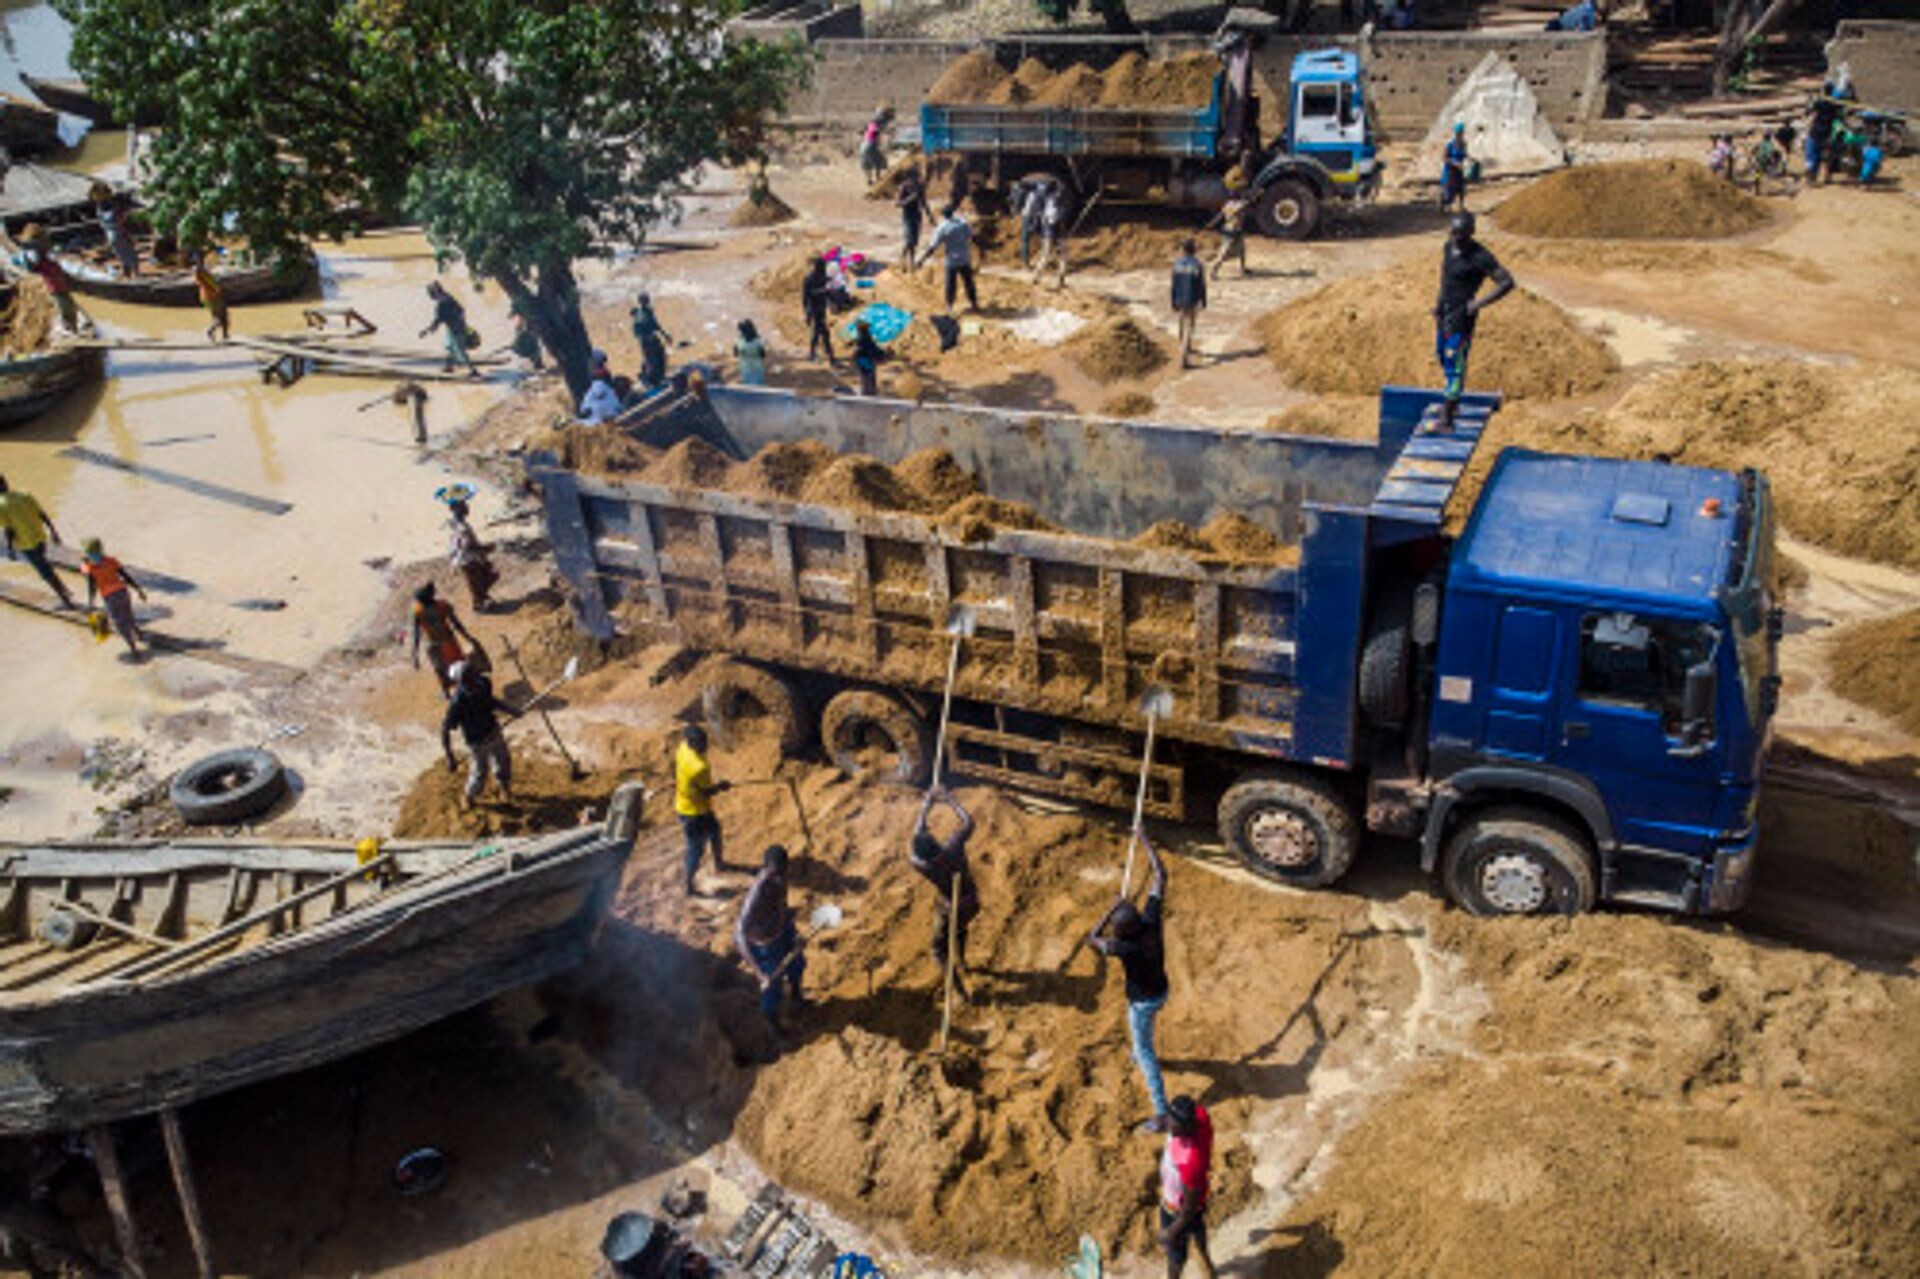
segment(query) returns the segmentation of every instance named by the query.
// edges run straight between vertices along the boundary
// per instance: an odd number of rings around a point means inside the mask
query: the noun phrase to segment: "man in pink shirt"
[[[1212,1279],[1215,1273],[1208,1249],[1205,1215],[1208,1194],[1213,1135],[1209,1114],[1188,1095],[1174,1096],[1168,1107],[1168,1137],[1161,1160],[1161,1195],[1159,1239],[1167,1255],[1169,1279],[1179,1279],[1184,1271],[1190,1244],[1196,1247],[1203,1277]]]

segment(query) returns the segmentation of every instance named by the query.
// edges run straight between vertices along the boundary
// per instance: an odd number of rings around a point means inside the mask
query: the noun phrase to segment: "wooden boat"
[[[81,386],[100,381],[104,374],[105,352],[97,347],[56,347],[32,355],[13,359],[0,359],[0,427],[27,422],[48,411]]]
[[[62,146],[58,114],[44,106],[13,95],[0,93],[0,144],[10,151],[19,152],[56,149]]]
[[[485,845],[395,844],[362,867],[350,849],[234,842],[15,846],[0,850],[0,1135],[69,1131],[178,1107],[210,1095],[352,1054],[577,964],[585,957],[633,846],[645,790],[631,783],[614,794],[608,821],[550,836]]]
[[[199,306],[199,292],[190,271],[165,271],[128,279],[70,254],[59,257],[71,277],[75,292],[127,304],[175,307]],[[231,306],[276,301],[298,296],[310,287],[318,271],[314,259],[309,255],[291,264],[274,263],[242,267],[220,267],[213,272]]]
[[[124,123],[115,119],[112,110],[95,94],[84,80],[78,78],[40,77],[22,71],[21,80],[39,101],[55,111],[85,119],[97,127],[109,127]],[[142,117],[133,121],[144,128],[157,122],[150,117]]]

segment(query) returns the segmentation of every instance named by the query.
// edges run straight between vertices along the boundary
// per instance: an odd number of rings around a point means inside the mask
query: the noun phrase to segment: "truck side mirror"
[[[1411,636],[1415,646],[1430,647],[1437,641],[1440,607],[1440,593],[1438,585],[1433,582],[1423,582],[1415,589],[1411,619]]]

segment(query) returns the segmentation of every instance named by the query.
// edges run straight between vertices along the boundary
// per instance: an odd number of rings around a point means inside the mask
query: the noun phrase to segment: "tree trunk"
[[[1714,58],[1711,93],[1717,97],[1725,95],[1731,78],[1740,64],[1749,45],[1765,37],[1799,6],[1804,0],[1736,0],[1727,10]]]
[[[590,383],[592,346],[580,308],[578,292],[568,263],[552,262],[541,265],[533,289],[521,276],[502,271],[493,276],[562,373],[572,399],[577,402],[585,393]]]

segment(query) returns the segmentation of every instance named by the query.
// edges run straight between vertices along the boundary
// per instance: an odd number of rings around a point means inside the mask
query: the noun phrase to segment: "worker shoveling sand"
[[[1412,261],[1381,272],[1340,281],[1259,319],[1256,328],[1270,358],[1297,387],[1311,391],[1373,396],[1384,385],[1433,385],[1440,376],[1435,357],[1433,308],[1438,286],[1438,268],[1425,261]],[[1566,396],[1598,389],[1617,370],[1618,362],[1604,341],[1578,327],[1560,308],[1522,287],[1479,319],[1468,376],[1469,388],[1496,390],[1511,398]]]
[[[1537,180],[1497,206],[1493,219],[1502,230],[1541,237],[1595,239],[1715,239],[1740,234],[1761,226],[1771,217],[1765,205],[1693,162],[1674,158],[1575,166]]]

